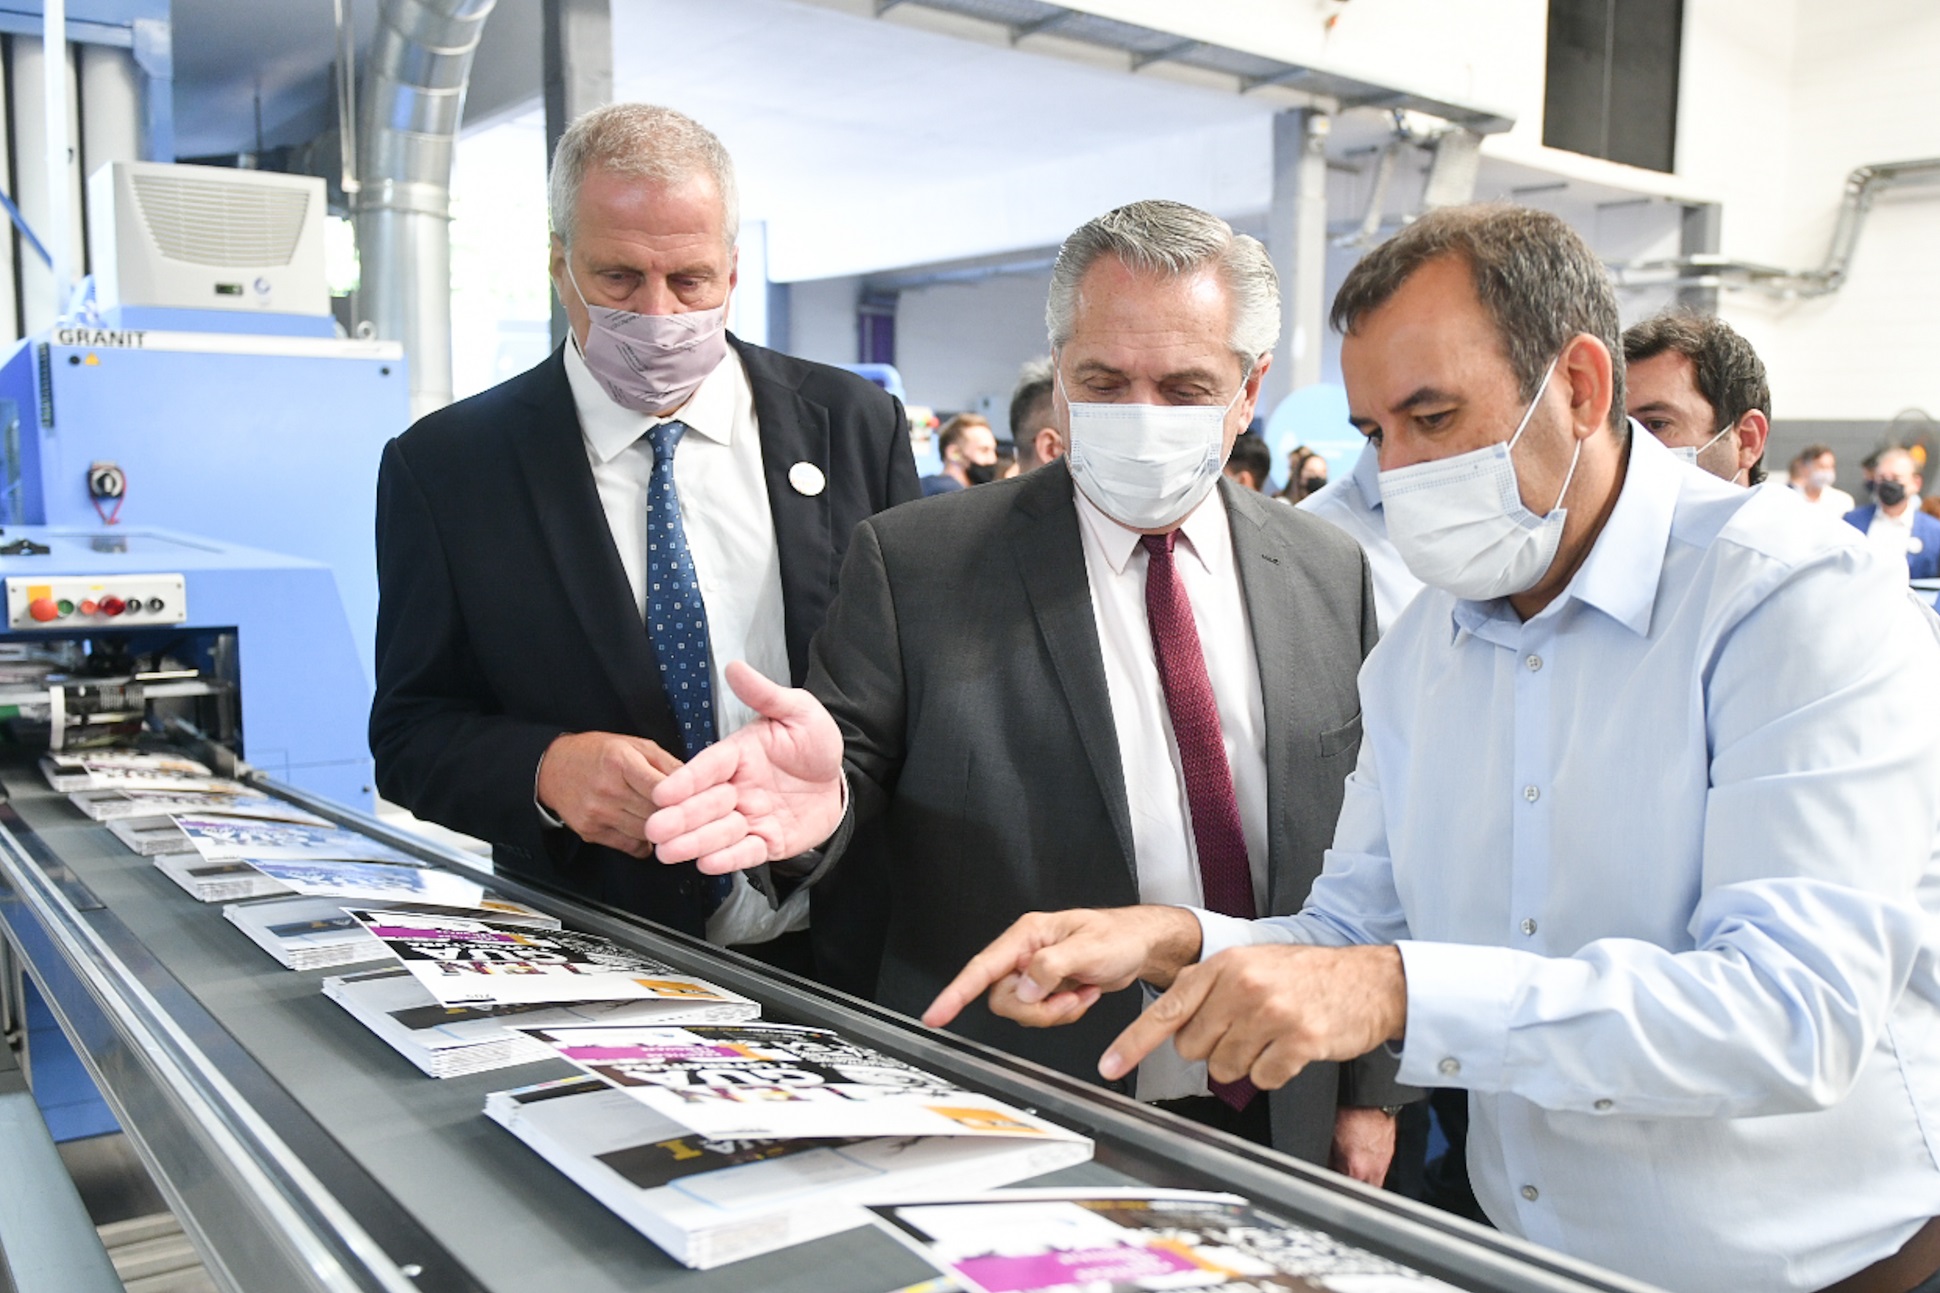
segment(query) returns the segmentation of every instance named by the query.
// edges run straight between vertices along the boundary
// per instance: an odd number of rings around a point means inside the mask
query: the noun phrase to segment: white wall
[[[858,361],[856,311],[861,279],[849,276],[797,282],[789,285],[789,353],[814,361],[833,364],[850,364]]]
[[[899,298],[896,329],[897,359],[911,402],[940,410],[984,412],[1001,437],[1005,434],[1009,399],[1022,363],[1049,353],[1044,318],[1049,272],[1005,274],[969,284],[938,284],[903,292]]]
[[[1690,0],[1686,12],[1704,16],[1718,37],[1700,48],[1687,48],[1686,68],[1730,91],[1732,79],[1762,107],[1762,120],[1745,121],[1693,112],[1680,122],[1680,149],[1719,174],[1725,203],[1724,252],[1729,256],[1794,268],[1815,268],[1826,254],[1846,173],[1862,164],[1930,157],[1940,152],[1933,127],[1932,75],[1940,63],[1940,9],[1927,0],[1848,0],[1835,8],[1797,0],[1789,43],[1764,29],[1786,27],[1784,7],[1759,0]],[[1720,311],[1754,342],[1771,372],[1776,414],[1781,419],[1884,420],[1913,405],[1940,413],[1940,206],[1940,185],[1883,197],[1873,208],[1844,289],[1829,298],[1780,304],[1749,293],[1727,293]],[[1770,59],[1746,58],[1747,45]]]

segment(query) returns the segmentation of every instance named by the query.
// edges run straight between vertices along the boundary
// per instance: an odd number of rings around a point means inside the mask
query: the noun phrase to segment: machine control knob
[[[101,613],[108,616],[116,616],[122,614],[127,608],[127,603],[119,597],[110,595],[100,600],[99,607]]]
[[[49,622],[59,618],[60,612],[57,604],[52,598],[44,597],[32,600],[29,607],[29,614],[35,620],[41,622]]]
[[[83,600],[79,605],[80,612],[85,615],[95,615],[100,609],[99,603],[91,599],[87,600]]]
[[[165,609],[165,601],[160,597],[153,597],[148,600],[147,605],[147,610],[152,613],[162,613]]]

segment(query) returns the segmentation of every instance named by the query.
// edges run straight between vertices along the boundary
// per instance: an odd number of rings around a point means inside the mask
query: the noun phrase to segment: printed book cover
[[[592,1078],[570,1078],[490,1095],[485,1110],[490,1117],[670,1255],[692,1268],[706,1269],[870,1223],[865,1204],[927,1195],[938,1188],[956,1191],[994,1188],[1087,1161],[1092,1145],[1083,1137],[1049,1142],[1033,1138],[869,1137],[756,1140],[699,1136],[626,1095]]]
[[[182,815],[174,819],[198,852],[211,860],[337,860],[387,862],[403,866],[426,866],[426,862],[358,832],[333,826],[241,818]]]
[[[211,862],[194,853],[157,855],[154,864],[164,875],[202,902],[232,902],[264,897],[287,896],[293,891],[246,863],[229,861]]]
[[[1269,1293],[1272,1289],[1318,1293],[1454,1293],[1453,1286],[1274,1214],[1236,1195],[1168,1190],[1125,1190],[1073,1192],[1020,1190],[946,1200],[878,1205],[871,1209],[889,1232],[925,1255],[969,1293],[1145,1293],[1150,1290],[1200,1290],[1206,1293]]]
[[[970,1091],[827,1030],[772,1023],[670,1027],[588,1027],[526,1029],[587,1074],[610,1084],[700,1135],[746,1139],[866,1136],[930,1136],[1072,1138],[1076,1135],[985,1095]]]
[[[557,929],[541,931],[507,924],[411,911],[364,910],[352,906],[351,912],[442,1004],[518,1004],[651,999],[699,1001],[742,1000],[732,994],[593,934]]]
[[[75,791],[68,796],[72,803],[94,821],[110,821],[133,817],[155,817],[181,815],[255,818],[327,826],[325,820],[282,800],[253,791],[241,783],[212,779],[207,790],[153,789],[138,787],[114,787]]]
[[[428,1075],[442,1078],[553,1058],[550,1047],[512,1029],[511,1025],[564,1026],[578,1024],[748,1020],[759,1017],[759,1005],[723,991],[721,1001],[646,1000],[555,1004],[443,1006],[401,965],[394,964],[323,980],[323,992]]]

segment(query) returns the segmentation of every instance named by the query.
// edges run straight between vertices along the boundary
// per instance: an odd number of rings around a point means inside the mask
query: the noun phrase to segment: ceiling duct
[[[359,104],[361,123],[356,152],[361,174],[356,175],[355,216],[361,280],[357,302],[358,318],[374,327],[377,337],[403,342],[408,363],[413,419],[450,403],[452,393],[450,288],[449,187],[454,144],[474,53],[495,0],[384,0]]]
[[[1834,294],[1845,284],[1865,222],[1879,193],[1895,188],[1940,184],[1940,157],[1860,166],[1848,174],[1833,235],[1822,265],[1812,270],[1792,270],[1735,260],[1714,253],[1611,265],[1618,287],[1633,289],[1665,287],[1744,288],[1782,299],[1808,299]]]

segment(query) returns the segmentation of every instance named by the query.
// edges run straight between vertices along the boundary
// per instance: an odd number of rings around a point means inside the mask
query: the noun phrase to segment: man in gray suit
[[[1361,739],[1355,674],[1377,631],[1366,563],[1355,543],[1332,527],[1222,480],[1221,467],[1253,410],[1280,326],[1279,285],[1263,248],[1213,216],[1173,202],[1138,202],[1086,224],[1063,245],[1046,309],[1056,374],[1055,417],[1069,456],[1029,475],[882,513],[858,526],[803,691],[785,691],[741,665],[728,680],[765,719],[712,748],[662,783],[646,831],[663,862],[699,858],[703,871],[725,871],[823,846],[832,866],[862,825],[890,893],[877,999],[907,1013],[921,1012],[964,962],[1021,913],[1169,900],[1247,915],[1297,912],[1320,868]],[[1378,1183],[1392,1148],[1393,1064],[1384,1056],[1312,1068],[1272,1097],[1217,1083],[1173,1052],[1154,1055],[1123,1085],[1128,1093]],[[973,1004],[953,1024],[962,1034],[1094,1081],[1096,1054],[1141,1008],[1137,987],[1107,995],[1074,1026],[1032,1033]]]

